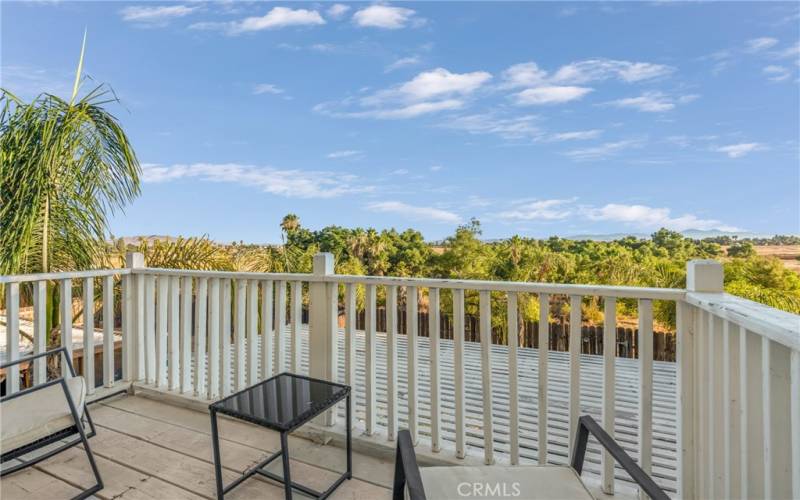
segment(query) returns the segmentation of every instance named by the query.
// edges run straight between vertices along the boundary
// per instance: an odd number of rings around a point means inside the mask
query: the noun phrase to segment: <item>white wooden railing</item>
[[[675,301],[677,309],[677,354],[675,392],[669,395],[677,409],[673,439],[677,442],[674,494],[684,498],[800,498],[800,317],[722,293],[722,267],[715,261],[690,261],[687,266],[687,289],[672,289],[335,275],[331,254],[317,254],[312,274],[239,273],[145,268],[141,254],[128,254],[126,269],[0,277],[5,289],[7,360],[19,357],[20,284],[33,283],[33,352],[45,350],[45,293],[47,280],[59,282],[62,345],[72,348],[72,283],[82,279],[84,309],[93,312],[95,280],[102,287],[103,335],[103,383],[107,388],[138,386],[201,400],[213,400],[286,370],[354,385],[353,405],[363,434],[394,440],[401,424],[409,428],[414,442],[436,454],[464,458],[482,446],[484,463],[521,463],[523,429],[536,428],[535,436],[525,436],[539,464],[566,462],[562,447],[570,451],[578,417],[588,406],[585,387],[596,380],[581,380],[585,355],[580,354],[581,302],[585,296],[600,297],[604,305],[604,346],[616,345],[616,299],[635,299],[638,303],[639,331],[634,452],[645,472],[653,467],[654,423],[653,300]],[[566,419],[561,423],[548,403],[558,354],[548,352],[547,328],[540,328],[538,349],[519,348],[516,335],[508,335],[508,347],[491,346],[492,298],[505,300],[508,332],[518,331],[518,295],[537,294],[544,325],[552,295],[568,296],[571,304]],[[619,420],[618,360],[613,349],[603,349],[599,400],[602,426],[613,436]],[[464,340],[465,291],[479,297],[480,347]],[[114,380],[114,285],[121,281],[122,380]],[[619,471],[605,453],[600,460],[600,487],[613,494]],[[452,300],[454,341],[438,338],[443,298]],[[427,294],[430,338],[417,338],[417,306],[423,294]],[[386,296],[387,326],[385,335],[376,332],[377,290],[382,287]],[[356,332],[357,290],[363,289],[366,319],[364,333]],[[84,314],[84,352],[94,352],[92,314]],[[397,302],[405,294],[408,335],[398,335]],[[498,374],[491,365],[500,362],[507,371],[507,394],[496,395]],[[536,367],[521,372],[522,350],[535,352]],[[6,391],[19,391],[19,372],[8,371]],[[308,334],[301,323],[304,285],[309,308]],[[468,391],[479,391],[482,408],[467,407]],[[536,390],[528,393],[521,381],[536,371]],[[343,294],[344,328],[341,336],[338,324],[340,287]],[[47,376],[41,362],[32,369],[35,384]],[[466,365],[473,348],[479,349],[480,366]],[[85,355],[84,373],[93,373],[93,356]],[[331,412],[324,417],[325,425],[336,426],[337,413]],[[472,373],[480,370],[480,382],[465,386]],[[483,421],[469,420],[476,410]],[[363,354],[357,348],[363,334]],[[420,397],[423,385],[429,398]],[[520,402],[535,399],[533,406]]]

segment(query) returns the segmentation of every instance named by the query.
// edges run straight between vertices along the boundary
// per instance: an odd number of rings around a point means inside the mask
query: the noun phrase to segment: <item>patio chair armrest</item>
[[[579,475],[581,474],[588,440],[588,435],[592,434],[598,441],[627,472],[649,497],[654,500],[669,500],[668,496],[652,479],[648,474],[644,472],[619,444],[589,415],[584,415],[579,418],[576,441],[571,465]]]
[[[66,347],[61,347],[44,352],[26,356],[13,360],[7,362],[0,365],[0,369],[6,369],[9,367],[23,363],[32,361],[39,358],[57,354],[63,354],[72,376],[76,376],[72,361],[68,355]]]
[[[395,469],[393,489],[393,500],[404,500],[404,489],[407,488],[410,500],[427,500],[423,486],[411,436],[409,431],[405,429],[399,432],[397,442],[397,449],[395,463]]]

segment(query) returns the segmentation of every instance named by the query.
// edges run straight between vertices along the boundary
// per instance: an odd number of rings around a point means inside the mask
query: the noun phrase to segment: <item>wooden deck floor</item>
[[[89,406],[99,433],[90,442],[106,487],[96,495],[98,499],[187,499],[214,498],[215,491],[209,418],[207,413],[177,407],[139,396],[122,396]],[[0,480],[0,490],[3,500],[69,498],[94,483],[83,449],[73,448],[37,465]],[[221,418],[222,456],[226,483],[268,454],[279,449],[279,437],[277,433],[241,422]],[[305,439],[289,437],[293,478],[317,490],[324,490],[345,469],[345,457],[343,448],[321,445]],[[389,498],[394,462],[353,452],[354,478],[342,484],[331,498],[340,499],[376,499]],[[250,478],[225,498],[256,499],[283,498],[283,486],[262,477]],[[279,460],[270,465],[270,470],[281,475]],[[295,498],[305,498],[298,491]]]

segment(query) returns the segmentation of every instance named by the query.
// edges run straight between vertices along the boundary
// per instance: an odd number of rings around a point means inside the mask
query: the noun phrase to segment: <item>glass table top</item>
[[[290,430],[304,423],[347,396],[350,390],[348,386],[288,373],[282,373],[214,403],[210,407],[220,413],[232,416],[278,430]]]

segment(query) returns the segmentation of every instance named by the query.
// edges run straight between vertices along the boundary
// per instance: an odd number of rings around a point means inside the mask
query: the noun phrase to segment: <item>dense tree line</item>
[[[240,243],[227,246],[217,246],[209,241],[192,239],[170,243],[142,244],[139,249],[146,253],[149,265],[272,272],[311,273],[313,255],[318,252],[331,252],[334,256],[337,274],[472,279],[485,280],[570,283],[680,288],[685,287],[685,267],[688,260],[696,258],[720,259],[725,265],[725,287],[728,292],[791,312],[800,313],[800,276],[788,269],[777,259],[755,255],[751,242],[733,242],[726,255],[717,239],[695,240],[664,228],[647,238],[626,237],[615,241],[570,240],[557,237],[536,239],[517,236],[501,241],[482,241],[480,221],[474,220],[457,228],[454,234],[437,245],[427,243],[420,232],[410,229],[400,232],[394,229],[382,230],[330,226],[316,231],[303,227],[296,215],[289,214],[281,223],[284,245],[265,246]],[[586,296],[582,308],[584,323],[602,323],[602,300]],[[675,304],[655,301],[656,320],[665,328],[675,327]],[[553,319],[569,317],[568,297],[552,297],[550,314]],[[539,314],[537,298],[523,295],[520,301],[523,317],[534,320]],[[636,318],[636,300],[619,300],[618,307],[620,318]],[[502,294],[492,294],[495,323],[504,322]],[[467,293],[467,311],[477,313],[477,294]],[[446,312],[451,308],[446,294],[442,302]],[[379,289],[379,303],[384,298]]]

